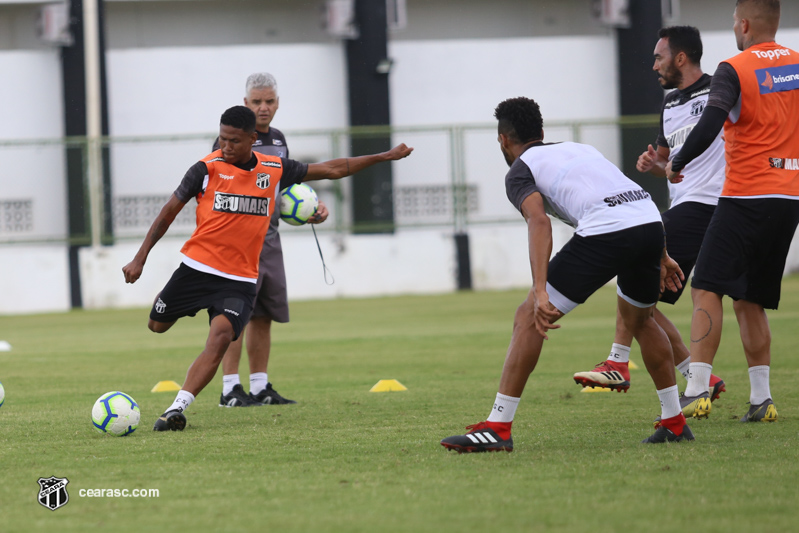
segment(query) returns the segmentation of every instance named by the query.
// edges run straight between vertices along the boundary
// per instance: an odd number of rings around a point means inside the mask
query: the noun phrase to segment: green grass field
[[[187,367],[201,349],[208,331],[205,316],[180,321],[170,332],[159,336],[146,330],[147,309],[0,317],[0,338],[12,343],[13,351],[0,354],[0,376],[7,398],[0,412],[0,532],[82,532],[100,528],[111,531],[272,531],[276,532],[623,531],[781,532],[797,530],[799,494],[799,358],[799,278],[784,281],[782,310],[769,314],[774,335],[771,386],[780,417],[775,424],[742,424],[737,421],[747,410],[749,379],[733,313],[727,304],[722,345],[713,371],[725,379],[728,391],[716,402],[710,419],[691,422],[696,442],[642,446],[660,406],[636,346],[632,359],[639,364],[629,393],[584,394],[571,378],[572,372],[589,369],[606,357],[613,336],[615,291],[607,287],[562,321],[562,328],[552,333],[515,417],[513,453],[461,455],[443,450],[438,441],[489,415],[516,309],[524,291],[293,303],[291,324],[275,326],[270,378],[281,393],[300,402],[296,405],[231,409],[219,408],[220,374],[188,410],[188,428],[182,433],[152,433],[151,426],[175,394],[149,392],[160,379],[182,382]],[[133,435],[119,439],[95,433],[89,417],[95,398],[112,389],[130,393],[141,405],[142,423]],[[38,477],[68,477],[69,503],[53,512],[37,503]],[[80,498],[80,489],[159,489],[159,498]],[[686,336],[690,319],[690,302],[686,298],[668,312]],[[372,384],[392,377],[408,387],[408,392],[369,393]]]

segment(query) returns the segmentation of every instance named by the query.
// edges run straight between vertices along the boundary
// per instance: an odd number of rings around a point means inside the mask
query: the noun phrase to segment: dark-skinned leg
[[[530,375],[536,366],[542,349],[544,339],[536,329],[533,314],[533,303],[526,299],[517,309],[514,319],[513,331],[503,368],[499,386],[499,392],[504,395],[519,398],[523,391]],[[562,317],[562,313],[549,304],[551,309],[555,311]]]
[[[644,308],[636,307],[619,297],[618,306],[625,326],[639,343],[645,365],[658,390],[676,386],[673,355],[669,338],[654,318],[655,306]]]
[[[625,325],[634,336],[640,346],[644,362],[656,387],[661,406],[661,415],[660,426],[654,434],[642,442],[649,443],[659,443],[686,439],[693,440],[693,435],[685,422],[685,418],[681,411],[675,376],[672,349],[667,335],[656,321],[654,315],[655,307],[642,308],[633,305],[619,297],[618,303]]]
[[[213,378],[234,335],[234,330],[229,320],[223,315],[217,315],[211,322],[210,329],[205,348],[190,366],[182,389],[196,396]]]
[[[511,436],[511,426],[519,400],[528,380],[538,361],[545,338],[536,329],[532,303],[528,298],[518,308],[515,315],[513,331],[503,368],[496,400],[487,421],[467,427],[471,430],[467,434],[453,436],[442,440],[441,445],[450,450],[456,450],[460,453],[487,451],[513,451],[513,442]],[[558,315],[555,321],[564,315],[548,303],[550,309]]]
[[[196,396],[213,378],[234,335],[232,324],[224,315],[218,315],[211,320],[210,329],[205,348],[189,368],[183,387],[178,393],[173,403],[167,410],[156,422],[153,429],[156,431],[183,430],[186,425],[186,418],[183,413],[194,400]]]

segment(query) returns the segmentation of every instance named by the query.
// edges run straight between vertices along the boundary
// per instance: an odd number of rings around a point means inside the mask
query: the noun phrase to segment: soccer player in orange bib
[[[340,179],[381,162],[397,160],[409,156],[413,149],[401,144],[386,152],[308,164],[280,157],[253,152],[252,146],[257,139],[255,114],[246,106],[235,106],[225,111],[220,120],[219,141],[220,149],[205,157],[189,169],[180,184],[154,221],[134,259],[122,269],[126,283],[134,283],[141,275],[150,250],[165,233],[185,204],[193,197],[197,202],[197,227],[182,249],[183,261],[153,303],[148,328],[158,334],[167,331],[178,319],[206,309],[209,315],[210,329],[205,348],[190,366],[183,386],[172,403],[154,425],[154,431],[183,430],[186,424],[184,412],[213,377],[230,343],[239,337],[252,312],[258,275],[259,256],[275,204],[278,182],[283,187],[306,181],[325,179]]]
[[[684,395],[686,416],[707,417],[712,408],[708,398],[712,364],[720,342],[724,295],[731,296],[749,369],[750,385],[750,407],[741,422],[776,421],[777,413],[770,390],[771,333],[765,309],[777,309],[787,254],[799,219],[799,140],[793,119],[799,115],[799,53],[774,42],[780,18],[780,0],[738,0],[733,17],[736,42],[741,53],[721,63],[714,74],[706,110],[679,153],[666,167],[667,176],[674,184],[683,181],[682,169],[706,150],[720,129],[724,128],[726,164],[726,179],[717,208],[712,218],[697,261],[692,287],[694,309],[691,328],[690,374]]]

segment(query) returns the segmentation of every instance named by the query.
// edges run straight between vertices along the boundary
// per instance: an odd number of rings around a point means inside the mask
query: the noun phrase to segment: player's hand
[[[672,162],[670,160],[665,169],[667,179],[672,183],[679,183],[683,181],[684,177],[680,171],[672,171]]]
[[[648,172],[655,167],[658,159],[658,154],[654,148],[650,143],[646,152],[644,152],[640,155],[636,164],[636,168],[639,172],[643,173]]]
[[[547,332],[552,329],[557,329],[562,326],[553,323],[562,316],[557,310],[549,301],[548,295],[545,290],[538,293],[531,292],[529,299],[531,295],[533,299],[533,309],[535,326],[538,333],[542,335],[545,340],[548,340]]]
[[[142,273],[144,264],[135,259],[122,268],[126,284],[127,283],[135,283],[140,277]]]
[[[411,154],[414,149],[405,145],[404,142],[385,153],[389,161],[398,160],[406,157]]]
[[[308,222],[312,224],[319,224],[324,222],[329,216],[329,212],[325,204],[320,200],[318,204],[317,212],[313,216],[309,218]]]
[[[665,253],[661,261],[660,278],[661,276],[660,289],[661,294],[667,289],[673,292],[677,292],[683,286],[682,282],[685,279],[684,274],[678,263]]]

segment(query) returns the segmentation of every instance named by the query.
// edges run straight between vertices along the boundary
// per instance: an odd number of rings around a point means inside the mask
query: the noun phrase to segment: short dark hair
[[[691,26],[672,26],[661,29],[658,34],[660,39],[668,39],[669,49],[673,57],[682,52],[686,54],[686,56],[692,64],[699,65],[703,52],[703,46],[699,30]]]
[[[221,115],[220,124],[240,129],[247,133],[251,133],[255,132],[256,124],[256,117],[253,111],[248,108],[249,107],[239,105],[228,109]]]
[[[780,0],[736,0],[736,8],[739,6],[750,6],[757,9],[759,15],[773,24],[778,24],[780,17],[781,5]]]
[[[524,97],[518,97],[504,100],[495,108],[494,117],[499,121],[498,128],[499,132],[520,143],[526,143],[543,139],[543,121],[539,106],[534,100]]]

